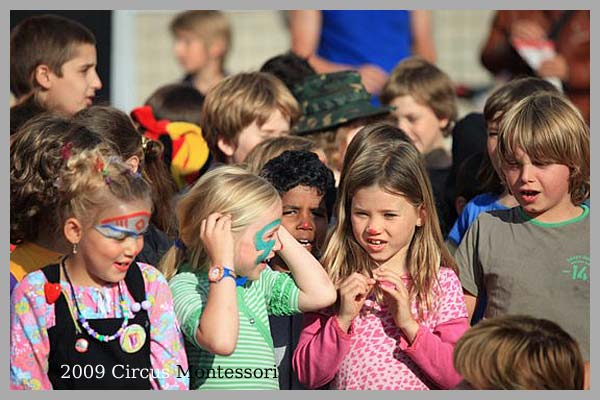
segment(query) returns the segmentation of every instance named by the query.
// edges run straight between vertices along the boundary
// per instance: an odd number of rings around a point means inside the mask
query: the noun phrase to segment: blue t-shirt
[[[323,10],[320,43],[316,54],[332,62],[357,66],[364,64],[376,64],[389,74],[397,63],[412,54],[412,38],[410,24],[410,12],[406,10]]]
[[[456,221],[449,233],[447,239],[457,246],[461,243],[463,237],[466,233],[468,229],[478,216],[480,214],[484,212],[496,210],[502,210],[509,209],[498,202],[500,196],[489,193],[485,193],[477,196],[470,200],[465,206],[462,212]]]

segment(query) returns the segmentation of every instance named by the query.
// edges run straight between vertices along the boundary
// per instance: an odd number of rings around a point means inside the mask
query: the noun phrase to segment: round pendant
[[[130,353],[134,353],[138,351],[142,348],[145,343],[146,339],[146,332],[143,327],[137,324],[133,324],[128,326],[124,331],[119,340],[120,346],[125,352]]]
[[[76,351],[80,353],[84,353],[88,351],[89,343],[85,338],[80,338],[76,340],[75,347]]]

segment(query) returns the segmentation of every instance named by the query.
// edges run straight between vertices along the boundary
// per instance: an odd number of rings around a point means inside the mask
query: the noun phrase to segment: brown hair
[[[201,126],[201,111],[204,100],[204,96],[199,91],[189,84],[170,84],[161,87],[151,94],[145,102],[145,104],[151,107],[156,120],[161,120],[165,119],[174,122],[188,122]]]
[[[37,88],[34,74],[37,67],[42,64],[47,65],[53,73],[60,77],[62,76],[62,66],[74,57],[77,46],[83,44],[96,45],[94,34],[87,28],[78,22],[57,15],[45,14],[46,15],[33,16],[24,20],[12,29],[10,37],[10,90],[17,98],[21,98],[34,92]]]
[[[171,22],[169,28],[173,36],[177,36],[178,32],[183,31],[188,31],[193,33],[207,45],[210,46],[216,38],[224,40],[225,49],[229,49],[231,46],[232,37],[230,24],[226,15],[222,12],[218,10],[189,10],[180,13],[175,16]],[[227,50],[226,50],[221,61],[221,65],[223,65]]]
[[[485,102],[483,114],[489,136],[490,132],[490,127],[492,123],[498,124],[506,112],[518,102],[529,95],[542,91],[559,93],[555,86],[546,80],[535,77],[525,77],[511,80],[494,91]],[[496,172],[486,151],[477,179],[481,182],[481,191],[501,194],[504,189],[501,179]]]
[[[266,123],[274,111],[278,109],[282,114],[291,119],[291,126],[299,116],[300,112],[298,103],[293,96],[281,81],[271,74],[259,72],[237,74],[226,78],[220,82],[207,93],[202,110],[202,128],[211,152],[218,161],[225,161],[226,157],[216,145],[220,136],[232,141],[236,142],[241,131],[256,121],[259,127]]]
[[[16,134],[11,137],[12,142],[10,150],[10,242],[14,244],[25,241],[35,241],[41,229],[57,233],[59,226],[56,214],[57,210],[58,197],[56,184],[61,169],[65,163],[65,157],[69,154],[76,154],[85,150],[96,149],[106,155],[116,154],[116,148],[112,143],[96,133],[56,115],[44,113],[25,123]]]
[[[449,123],[443,130],[445,136],[451,135],[453,124],[457,117],[457,109],[455,87],[449,76],[435,65],[420,57],[415,56],[403,60],[395,67],[383,88],[380,97],[383,104],[389,105],[396,97],[409,95],[418,102],[431,108],[438,119],[448,118]]]
[[[439,224],[431,187],[422,156],[400,129],[381,123],[364,127],[350,143],[344,161],[335,209],[336,224],[327,239],[321,263],[327,270],[332,281],[337,285],[355,271],[370,276],[376,264],[361,246],[354,236],[350,217],[352,197],[361,189],[375,185],[392,194],[402,196],[415,207],[423,207],[426,215],[423,225],[416,228],[406,256],[406,266],[413,281],[409,294],[417,302],[419,316],[422,317],[425,310],[431,310],[439,292],[436,290],[437,275],[440,265],[451,268],[456,272],[456,266],[444,243]]]
[[[301,150],[311,152],[315,152],[317,145],[309,139],[298,136],[280,136],[282,137],[268,138],[253,148],[248,154],[244,163],[249,171],[256,174],[259,174],[265,164],[270,160],[278,156],[287,150]]]
[[[59,176],[59,183],[58,188],[59,202],[58,206],[60,222],[64,223],[69,217],[75,217],[85,225],[90,225],[96,220],[103,209],[115,203],[115,200],[128,202],[138,200],[145,201],[151,208],[151,189],[146,180],[138,174],[134,174],[128,165],[124,163],[120,157],[115,155],[107,157],[95,148],[74,155],[67,160]]]
[[[542,164],[562,164],[568,166],[570,171],[569,184],[569,191],[572,203],[578,205],[585,201],[590,196],[590,147],[589,128],[580,112],[570,101],[560,94],[549,92],[540,92],[525,98],[519,102],[504,115],[499,127],[497,152],[500,169],[504,169],[516,159],[515,153],[519,148],[528,155],[532,161]]]
[[[137,156],[140,161],[139,170],[151,185],[154,208],[151,221],[161,230],[171,237],[175,237],[177,223],[173,216],[173,198],[177,190],[176,186],[162,159],[163,147],[162,143],[144,138],[136,128],[128,115],[114,107],[106,106],[93,106],[78,112],[72,120],[83,125],[114,142],[119,150],[119,154],[126,160],[133,156]]]
[[[457,371],[471,387],[476,389],[509,390],[542,390],[553,389],[580,390],[584,388],[584,361],[578,345],[575,340],[558,325],[548,320],[534,318],[527,316],[514,315],[484,319],[467,331],[457,343],[454,350],[454,365]]]

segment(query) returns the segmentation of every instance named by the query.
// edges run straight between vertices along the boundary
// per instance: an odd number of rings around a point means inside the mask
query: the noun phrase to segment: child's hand
[[[412,315],[410,307],[410,299],[409,294],[399,275],[394,272],[383,267],[373,270],[374,276],[379,286],[385,294],[386,303],[390,308],[391,313],[397,326],[405,332],[412,329],[417,324]]]
[[[338,320],[340,327],[346,331],[349,329],[352,321],[359,313],[365,301],[375,282],[375,280],[359,273],[355,272],[343,281],[341,283],[339,288],[340,306],[338,313]]]
[[[212,265],[222,265],[234,269],[234,243],[233,236],[231,232],[231,216],[218,213],[212,213],[205,219],[201,221],[200,233],[200,237],[206,251],[211,261]]]

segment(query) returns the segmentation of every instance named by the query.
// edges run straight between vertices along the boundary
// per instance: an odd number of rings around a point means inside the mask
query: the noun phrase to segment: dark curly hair
[[[105,155],[117,154],[115,146],[97,134],[80,125],[73,123],[62,117],[48,113],[43,113],[24,124],[12,138],[10,154],[10,242],[16,244],[25,241],[35,241],[41,228],[53,232],[58,230],[57,210],[58,196],[56,181],[68,155],[64,153],[75,154],[87,149],[98,149]]]
[[[268,161],[260,172],[260,176],[269,181],[277,190],[281,195],[298,186],[304,186],[316,188],[318,194],[325,197],[328,218],[331,218],[332,211],[336,196],[335,191],[335,184],[333,172],[323,164],[315,153],[307,151],[288,150],[283,152],[282,154]]]

